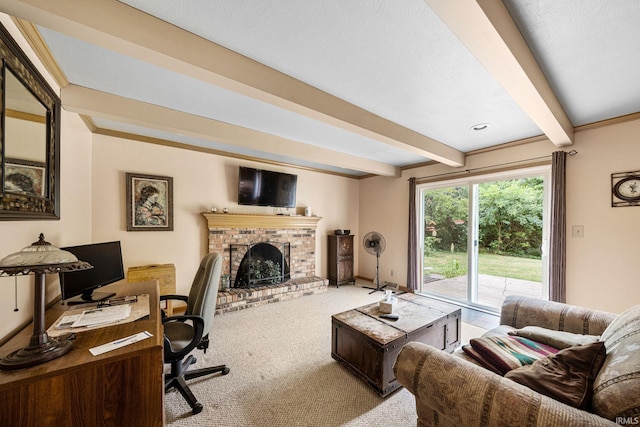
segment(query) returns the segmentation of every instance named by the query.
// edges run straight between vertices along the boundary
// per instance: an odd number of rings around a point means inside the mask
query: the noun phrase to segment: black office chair
[[[215,253],[210,253],[203,258],[194,279],[188,297],[180,295],[164,295],[160,297],[161,301],[166,300],[181,300],[188,304],[184,315],[167,317],[163,317],[164,331],[164,362],[171,364],[171,372],[165,375],[165,392],[175,387],[190,405],[194,414],[200,413],[204,407],[197,400],[185,382],[190,379],[219,372],[223,375],[229,374],[229,368],[223,365],[188,371],[189,366],[196,362],[196,358],[189,354],[194,348],[202,349],[206,353],[209,343],[208,335],[214,316],[222,263],[222,255]]]

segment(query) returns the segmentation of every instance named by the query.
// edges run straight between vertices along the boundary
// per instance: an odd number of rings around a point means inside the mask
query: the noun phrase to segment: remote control
[[[394,320],[394,321],[399,319],[399,316],[396,314],[391,313],[389,314],[383,314],[378,317],[383,318],[390,320]]]

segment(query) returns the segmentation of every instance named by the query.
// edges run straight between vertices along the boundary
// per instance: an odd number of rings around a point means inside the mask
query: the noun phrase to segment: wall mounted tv
[[[69,305],[100,301],[115,295],[115,293],[100,292],[93,292],[97,288],[125,279],[120,241],[97,243],[61,248],[73,254],[81,261],[85,261],[92,265],[93,269],[64,272],[59,273],[62,297]]]
[[[243,205],[248,205],[277,207],[294,208],[296,204],[297,175],[257,169],[239,166],[238,204]]]

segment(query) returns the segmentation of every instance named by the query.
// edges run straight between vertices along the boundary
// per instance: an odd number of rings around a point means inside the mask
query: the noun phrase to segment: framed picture
[[[630,172],[613,173],[611,176],[612,198],[612,207],[617,207],[640,206],[640,171],[632,171]]]
[[[173,179],[169,177],[136,174],[132,173],[126,173],[126,191],[127,231],[173,231]]]
[[[5,191],[29,196],[40,197],[45,197],[46,185],[46,164],[37,162],[7,158],[5,165]]]

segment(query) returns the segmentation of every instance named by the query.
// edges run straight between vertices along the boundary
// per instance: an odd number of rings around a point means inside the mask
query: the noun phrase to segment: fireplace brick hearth
[[[223,274],[232,274],[229,245],[245,245],[260,242],[288,242],[290,246],[290,280],[279,284],[254,287],[248,289],[232,288],[218,294],[216,310],[218,314],[327,291],[328,280],[315,276],[316,262],[316,228],[320,217],[270,215],[202,213],[207,221],[208,251],[223,254]]]
[[[231,289],[218,293],[216,308],[216,314],[220,314],[239,310],[310,295],[326,292],[328,288],[328,280],[313,276],[295,279],[292,279],[286,282],[274,285],[266,285],[247,289],[243,288]]]

